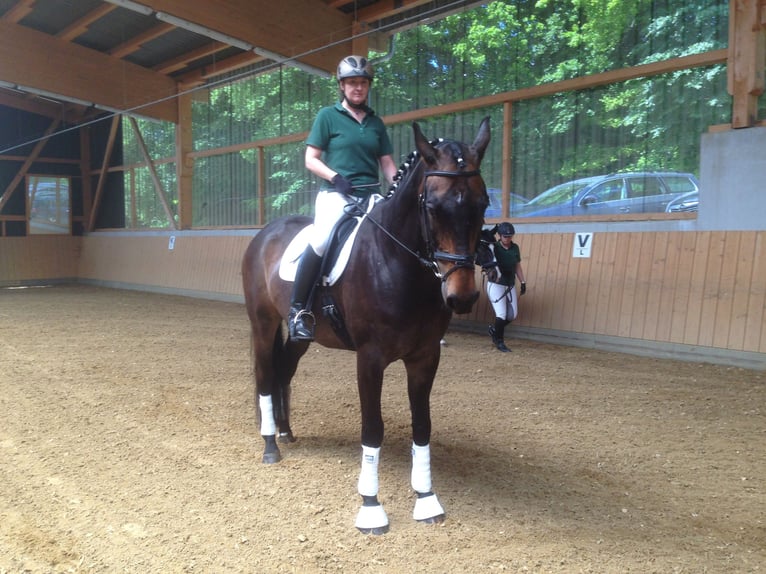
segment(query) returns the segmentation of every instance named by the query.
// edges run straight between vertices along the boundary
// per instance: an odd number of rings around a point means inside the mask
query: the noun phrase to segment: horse
[[[376,202],[361,221],[343,273],[331,286],[314,286],[327,296],[320,302],[315,296],[311,307],[316,318],[315,341],[328,348],[353,350],[356,354],[357,384],[361,410],[362,459],[357,488],[362,500],[354,526],[364,534],[383,534],[389,530],[389,520],[378,498],[378,463],[384,435],[381,400],[384,371],[394,361],[402,360],[406,370],[412,429],[412,458],[411,485],[416,494],[413,519],[430,524],[443,522],[446,514],[432,488],[430,457],[431,418],[430,395],[440,360],[441,342],[452,315],[469,313],[479,296],[475,280],[475,255],[489,198],[479,168],[490,139],[489,118],[483,118],[472,145],[450,140],[427,140],[417,122],[412,125],[416,149],[401,165],[387,196]],[[246,308],[251,326],[251,353],[254,360],[256,414],[264,444],[263,462],[269,464],[281,461],[280,444],[295,441],[289,418],[290,382],[310,342],[293,340],[283,336],[283,322],[288,314],[291,283],[279,277],[280,262],[290,241],[312,221],[306,216],[286,216],[269,223],[251,240],[242,260],[242,275]],[[326,317],[321,315],[328,297],[335,312]]]
[[[481,269],[484,278],[495,283],[499,277],[499,271],[492,246],[496,240],[497,225],[493,226],[495,227],[482,229],[480,235],[480,240],[477,248],[475,262]]]

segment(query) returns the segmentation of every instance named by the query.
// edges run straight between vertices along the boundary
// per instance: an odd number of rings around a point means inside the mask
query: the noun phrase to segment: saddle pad
[[[313,223],[302,229],[287,246],[280,262],[279,273],[280,278],[286,281],[294,282],[298,263],[307,246]],[[322,285],[329,286],[334,285],[341,276],[348,262],[349,256],[361,223],[366,216],[357,217],[354,228],[340,250],[339,254],[328,275],[322,278]],[[375,200],[369,202],[367,213],[371,210],[379,197],[374,196]]]

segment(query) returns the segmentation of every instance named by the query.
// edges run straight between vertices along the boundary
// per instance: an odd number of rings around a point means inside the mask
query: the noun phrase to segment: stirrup
[[[288,321],[288,326],[289,338],[295,340],[301,340],[314,341],[315,318],[313,312],[303,309],[291,311]],[[310,319],[310,324],[306,322]]]

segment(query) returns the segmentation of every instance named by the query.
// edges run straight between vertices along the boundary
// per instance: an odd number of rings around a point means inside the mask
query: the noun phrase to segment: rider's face
[[[366,101],[370,87],[370,80],[362,77],[353,77],[341,80],[341,88],[346,99],[354,104],[361,104]]]
[[[513,235],[501,235],[500,237],[502,245],[507,249],[510,245],[512,241]]]

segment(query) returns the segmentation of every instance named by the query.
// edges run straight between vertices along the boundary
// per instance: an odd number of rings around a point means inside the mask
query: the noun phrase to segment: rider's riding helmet
[[[498,233],[502,236],[510,236],[515,235],[515,230],[513,226],[510,222],[501,222],[498,227]]]
[[[351,55],[342,59],[338,65],[337,72],[337,78],[338,82],[346,78],[359,77],[368,78],[371,82],[374,78],[374,73],[373,68],[366,57],[355,55]]]

